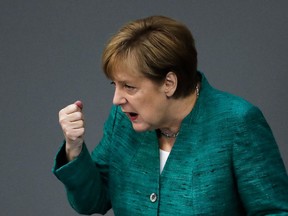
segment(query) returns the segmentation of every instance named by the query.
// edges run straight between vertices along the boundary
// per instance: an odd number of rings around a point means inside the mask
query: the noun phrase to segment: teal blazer
[[[114,106],[104,127],[104,136],[90,155],[85,144],[80,155],[73,161],[66,163],[65,156],[65,145],[61,147],[56,157],[53,172],[65,186],[70,204],[78,212],[82,214],[105,213],[112,207],[116,216],[161,215],[159,216],[174,215],[188,216],[195,215],[288,215],[288,177],[276,143],[268,125],[259,109],[242,99],[227,93],[222,92],[211,87],[203,74],[200,95],[192,111],[182,122],[179,134],[161,175],[159,171],[159,149],[156,131],[150,131],[138,133],[134,131],[129,120],[119,107]]]

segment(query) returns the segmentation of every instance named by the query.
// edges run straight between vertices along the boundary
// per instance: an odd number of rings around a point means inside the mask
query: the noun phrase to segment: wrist
[[[72,146],[66,143],[66,149],[65,147],[66,153],[66,157],[68,162],[73,160],[79,156],[82,150],[83,144],[71,147]]]

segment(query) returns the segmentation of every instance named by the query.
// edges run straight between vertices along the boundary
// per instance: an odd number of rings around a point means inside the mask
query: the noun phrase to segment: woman
[[[241,98],[217,90],[210,86],[204,74],[197,71],[197,54],[191,33],[184,25],[170,18],[159,16],[154,16],[127,23],[109,42],[104,51],[102,60],[104,72],[115,87],[112,110],[105,125],[103,137],[90,156],[83,139],[84,123],[80,100],[59,111],[59,120],[65,136],[65,142],[56,157],[53,173],[64,183],[71,206],[80,213],[85,214],[99,213],[104,214],[112,207],[115,215],[241,215],[288,214],[288,178],[274,138],[268,125],[259,109]]]

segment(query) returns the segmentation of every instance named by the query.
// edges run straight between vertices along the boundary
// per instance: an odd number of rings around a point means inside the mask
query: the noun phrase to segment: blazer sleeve
[[[116,107],[113,107],[110,113],[109,117],[104,126],[104,132],[103,137],[92,153],[92,158],[84,142],[84,144],[81,153],[77,158],[70,162],[65,164],[65,148],[65,142],[57,154],[55,159],[55,163],[52,171],[56,176],[64,185],[66,190],[69,203],[79,214],[89,214],[98,213],[105,214],[111,207],[108,184],[109,172],[109,149],[115,121],[114,118],[116,114]]]
[[[239,193],[248,215],[288,215],[288,177],[277,145],[274,138],[271,130],[259,109],[253,105],[240,121],[236,137],[237,137],[233,147],[233,165]]]

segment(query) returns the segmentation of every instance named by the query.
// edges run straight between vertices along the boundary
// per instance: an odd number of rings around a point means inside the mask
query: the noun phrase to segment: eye
[[[128,90],[134,90],[136,88],[127,84],[125,84],[124,87]]]
[[[113,81],[111,81],[110,84],[114,86],[116,86],[115,82]]]

